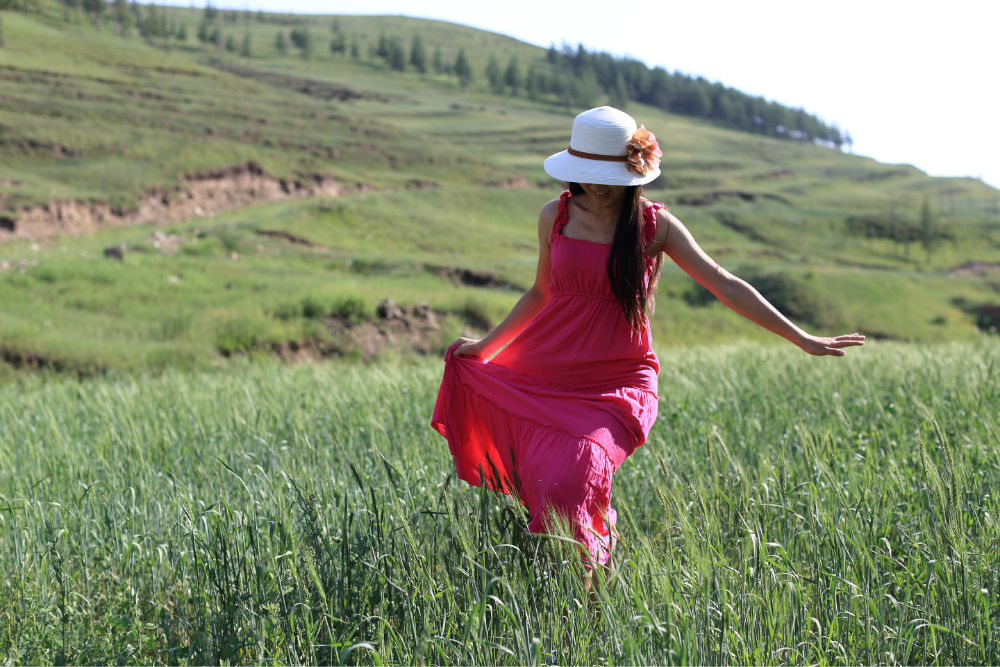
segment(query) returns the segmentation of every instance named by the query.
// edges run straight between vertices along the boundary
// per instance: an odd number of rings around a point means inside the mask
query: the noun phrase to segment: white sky
[[[1000,0],[699,0],[665,0],[635,3],[585,0],[263,0],[219,0],[212,4],[225,8],[331,14],[397,14],[450,21],[505,34],[542,46],[583,43],[585,48],[634,57],[650,65],[697,75],[792,106],[800,106],[851,133],[855,152],[888,163],[908,163],[936,176],[974,176],[1000,188]],[[191,0],[166,0],[171,4],[188,5]]]

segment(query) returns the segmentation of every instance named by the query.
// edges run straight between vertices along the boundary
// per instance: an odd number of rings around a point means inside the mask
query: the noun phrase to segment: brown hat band
[[[600,161],[617,162],[628,162],[628,156],[614,156],[595,154],[578,151],[568,146],[567,151],[570,155],[581,158]]]

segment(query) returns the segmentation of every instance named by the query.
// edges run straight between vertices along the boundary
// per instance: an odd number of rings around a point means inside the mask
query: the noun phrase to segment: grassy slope
[[[217,333],[236,320],[278,341],[316,333],[316,324],[305,320],[278,321],[268,313],[311,295],[331,303],[347,295],[409,303],[425,300],[440,309],[460,311],[469,303],[495,321],[515,301],[515,293],[456,287],[424,271],[421,265],[464,266],[495,272],[516,284],[529,285],[535,264],[534,219],[541,203],[558,195],[558,186],[541,171],[541,158],[564,147],[574,110],[487,94],[482,70],[490,53],[528,63],[544,51],[507,38],[449,24],[391,17],[339,17],[342,31],[360,42],[360,61],[329,53],[330,17],[302,17],[317,39],[313,59],[278,55],[273,44],[277,23],[219,23],[225,35],[250,33],[254,56],[248,60],[196,44],[194,35],[200,11],[172,9],[170,17],[188,26],[189,41],[166,50],[80,22],[63,23],[56,5],[42,3],[43,15],[4,12],[7,48],[0,51],[0,187],[8,208],[63,198],[108,201],[128,207],[148,185],[175,186],[186,173],[258,160],[274,176],[320,173],[376,190],[336,199],[269,204],[165,228],[193,237],[192,226],[206,236],[185,253],[167,257],[147,245],[152,226],[103,231],[89,238],[57,239],[33,251],[25,240],[0,247],[0,259],[32,263],[0,274],[0,335],[6,347],[63,359],[71,367],[205,366],[213,360]],[[971,260],[996,261],[1000,224],[993,210],[998,193],[971,179],[931,179],[912,167],[890,166],[819,147],[740,134],[633,104],[631,114],[656,132],[665,151],[663,176],[650,195],[668,202],[712,255],[729,268],[783,269],[801,276],[815,296],[834,305],[829,325],[921,341],[976,338],[970,319],[950,302],[957,296],[973,303],[997,301],[995,279],[950,279],[943,269]],[[764,333],[717,305],[692,309],[681,299],[690,279],[666,265],[653,331],[659,346],[765,337]],[[419,30],[430,53],[440,44],[447,55],[465,47],[477,78],[464,93],[449,76],[392,73],[366,54],[380,32],[406,39]],[[937,248],[929,259],[915,243],[908,258],[900,245],[847,236],[843,222],[848,215],[896,215],[915,224],[924,198],[956,239]],[[301,78],[345,86],[362,96],[342,103],[294,91]],[[296,78],[284,87],[223,72],[212,61]],[[314,251],[254,235],[255,229],[282,230],[327,247]],[[130,252],[120,266],[100,259],[101,248],[124,243],[149,252]],[[727,196],[702,207],[681,204],[711,192],[754,193],[755,202]],[[542,187],[509,190],[486,185],[519,177]],[[54,145],[73,150],[75,157],[53,158]]]

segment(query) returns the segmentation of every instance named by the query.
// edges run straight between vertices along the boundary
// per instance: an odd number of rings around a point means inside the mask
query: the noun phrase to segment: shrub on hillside
[[[374,316],[374,311],[372,306],[369,301],[362,298],[359,296],[354,295],[341,298],[335,303],[332,311],[332,315],[339,318],[348,324],[353,326],[370,319]]]
[[[755,288],[759,293],[781,313],[795,322],[820,327],[829,327],[838,320],[838,312],[834,305],[814,288],[812,275],[800,276],[787,272],[764,273],[751,270],[740,273],[740,277]],[[716,302],[716,297],[707,289],[695,281],[691,283],[681,294],[682,299],[691,307],[703,307]]]
[[[191,328],[193,321],[193,315],[188,312],[177,312],[167,316],[161,321],[160,326],[159,336],[161,340],[175,340],[184,336]]]
[[[838,315],[832,303],[817,291],[810,276],[800,277],[788,272],[764,273],[748,272],[743,278],[749,283],[782,314],[796,322],[821,327],[831,326],[837,319]]]
[[[197,257],[210,257],[216,255],[218,248],[218,244],[216,240],[212,239],[205,239],[189,244],[183,245],[180,250],[182,254]]]
[[[217,329],[215,343],[221,354],[228,356],[242,352],[250,352],[261,349],[270,344],[271,340],[271,323],[261,315],[237,317],[226,321]]]
[[[308,319],[316,319],[324,317],[327,313],[326,305],[322,301],[315,297],[311,296],[306,296],[301,302],[301,312],[302,316]]]
[[[312,320],[320,320],[329,317],[338,318],[348,325],[353,326],[373,318],[375,313],[372,305],[368,300],[356,295],[345,296],[332,303],[311,295],[298,301],[285,303],[279,305],[269,312],[277,320],[286,321],[301,318]]]
[[[233,227],[225,227],[213,233],[227,253],[239,251],[240,243],[246,235],[240,230]]]
[[[682,291],[681,296],[684,301],[690,306],[695,307],[703,307],[714,303],[717,299],[711,292],[696,281],[691,280],[688,286]]]

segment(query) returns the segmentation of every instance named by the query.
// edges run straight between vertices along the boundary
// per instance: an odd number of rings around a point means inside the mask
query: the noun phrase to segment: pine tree
[[[340,33],[336,33],[334,37],[332,38],[330,48],[332,53],[338,54],[344,54],[346,50],[346,39],[344,35]]]
[[[358,43],[356,39],[352,37],[350,52],[351,58],[356,60],[360,58],[360,53]]]
[[[5,44],[3,26],[3,19],[1,14],[0,17],[0,48],[5,48]]]
[[[147,40],[152,40],[159,35],[159,29],[160,25],[159,16],[156,5],[150,4],[147,8],[145,18],[139,22],[139,31],[143,38]]]
[[[491,54],[485,72],[491,88],[495,94],[503,94],[503,76],[500,69],[499,63],[494,55]]]
[[[516,56],[512,56],[509,62],[504,75],[504,83],[509,87],[512,96],[517,96],[519,90],[523,84],[523,77]]]
[[[287,53],[287,44],[284,33],[283,31],[279,31],[276,36],[275,43],[275,47],[279,54],[284,55]]]
[[[377,56],[383,58],[388,59],[389,55],[389,41],[386,37],[384,33],[381,33],[379,37],[377,50],[376,52]]]
[[[460,85],[462,89],[466,89],[472,78],[472,72],[471,67],[465,55],[464,49],[460,49],[456,58],[454,65],[454,73],[458,76]]]
[[[229,52],[236,52],[237,48],[236,42],[234,37],[230,33],[227,37],[225,41],[225,49]]]
[[[100,28],[100,20],[106,8],[104,0],[83,0],[82,7],[84,10],[90,17],[95,27]]]
[[[204,11],[204,19],[209,22],[213,21],[217,18],[218,14],[218,9],[211,5],[211,3],[206,3]]]
[[[180,25],[176,33],[177,40],[182,42],[186,42],[188,37],[185,23]]]
[[[419,35],[414,35],[412,43],[410,57],[410,63],[418,72],[422,74],[426,72],[426,56],[423,44]]]
[[[293,29],[290,34],[291,41],[295,46],[301,50],[301,55],[303,59],[308,60],[312,57],[313,45],[313,41],[311,33],[306,28],[301,29]]]
[[[625,110],[629,101],[629,97],[623,77],[619,73],[612,88],[608,92],[609,101],[610,105],[620,110]]]
[[[198,40],[202,43],[206,43],[210,41],[210,25],[206,20],[202,20],[199,24],[197,32],[197,36]]]
[[[251,39],[249,31],[246,31],[243,40],[240,51],[240,55],[245,58],[251,58]]]
[[[388,56],[387,60],[389,65],[392,70],[401,72],[405,70],[406,64],[406,58],[403,48],[396,39],[394,39],[389,41],[388,48]]]
[[[931,254],[934,248],[936,240],[936,235],[933,226],[933,220],[928,200],[925,195],[923,202],[921,213],[921,243],[927,255],[927,263],[930,263],[931,258]]]
[[[132,14],[129,10],[127,0],[114,0],[111,11],[113,20],[117,33],[121,37],[125,37],[129,29],[133,23],[133,18]]]
[[[435,47],[433,59],[433,68],[436,74],[442,74],[444,71],[444,66],[443,62],[442,53],[440,47]]]
[[[536,100],[540,98],[543,89],[541,77],[536,67],[532,63],[529,67],[525,82],[525,87],[526,93],[529,99]]]

